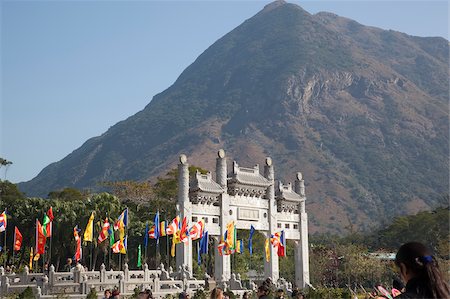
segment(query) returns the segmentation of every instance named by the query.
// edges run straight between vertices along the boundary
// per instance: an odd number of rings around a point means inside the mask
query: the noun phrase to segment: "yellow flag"
[[[87,242],[92,242],[93,238],[93,226],[94,216],[94,212],[92,212],[90,217],[86,228],[84,234],[84,238],[83,240]]]
[[[33,247],[31,247],[30,252],[29,267],[30,272],[33,268]]]
[[[38,253],[37,252],[33,259],[34,261],[38,261],[40,257],[40,254]]]
[[[269,262],[270,262],[270,238],[267,238],[265,241],[265,245],[266,261]]]
[[[171,252],[171,256],[174,257],[175,255],[175,250],[176,244],[181,243],[181,231],[179,230],[173,233],[172,243]]]

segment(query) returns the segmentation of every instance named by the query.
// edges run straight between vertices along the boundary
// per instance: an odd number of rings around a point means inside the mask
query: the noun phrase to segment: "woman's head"
[[[215,287],[217,288],[214,288],[211,292],[210,298],[213,299],[222,299],[223,297],[223,290],[221,288]]]
[[[449,291],[448,286],[440,272],[437,260],[433,256],[430,250],[423,244],[416,242],[410,242],[402,245],[399,249],[396,256],[395,263],[399,268],[401,277],[406,284],[411,278],[416,278],[427,284],[433,294],[434,298],[447,298]]]

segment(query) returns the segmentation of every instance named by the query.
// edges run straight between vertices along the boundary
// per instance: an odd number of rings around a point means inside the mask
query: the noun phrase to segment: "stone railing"
[[[105,265],[101,266],[99,271],[85,271],[81,265],[77,265],[71,272],[56,272],[54,265],[50,266],[48,273],[29,273],[27,266],[22,274],[6,274],[4,269],[0,266],[0,299],[10,294],[23,292],[28,286],[32,289],[36,298],[41,299],[54,298],[59,294],[66,298],[85,298],[91,289],[95,289],[100,299],[106,289],[118,289],[122,297],[131,296],[135,290],[151,289],[154,298],[162,298],[169,294],[175,295],[183,291],[193,294],[196,290],[209,288],[211,284],[217,285],[205,274],[205,280],[198,280],[191,277],[187,269],[180,267],[175,273],[170,267],[167,271],[162,263],[158,270],[149,270],[147,264],[143,265],[143,270],[130,270],[125,263],[123,271],[106,270]],[[256,289],[256,285],[252,283],[243,285],[239,274],[232,274],[231,279],[217,284],[223,288],[231,290],[240,298],[244,292]],[[290,286],[284,282],[281,286],[288,290]]]
[[[92,288],[95,289],[100,298],[105,289],[118,289],[123,296],[129,296],[133,294],[135,289],[151,289],[155,298],[161,298],[168,294],[175,294],[184,291],[193,294],[196,290],[205,288],[205,281],[194,279],[186,275],[184,271],[178,272],[166,271],[163,265],[160,266],[160,270],[149,270],[147,264],[144,264],[143,270],[129,270],[126,263],[123,271],[108,271],[103,264],[99,271],[84,271],[80,264],[70,272],[56,272],[53,264],[49,269],[48,274],[38,273],[29,273],[27,266],[22,274],[6,274],[3,268],[0,266],[0,298],[13,293],[19,293],[29,287],[33,290],[36,298],[53,298],[57,295],[62,295],[68,298],[85,298]]]

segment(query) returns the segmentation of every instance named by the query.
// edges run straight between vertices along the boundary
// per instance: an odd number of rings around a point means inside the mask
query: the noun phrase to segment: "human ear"
[[[408,270],[405,264],[404,263],[400,263],[399,267],[400,269],[400,276],[402,280],[404,283],[405,284],[407,283],[409,279],[408,278]]]

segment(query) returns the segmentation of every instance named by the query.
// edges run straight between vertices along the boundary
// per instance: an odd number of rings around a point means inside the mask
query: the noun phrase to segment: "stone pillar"
[[[305,200],[306,200],[305,194],[305,190],[304,181],[300,172],[297,175],[295,183],[295,192],[300,195],[305,198],[305,199],[300,202],[298,209],[299,209],[299,218],[300,240],[295,242],[294,257],[295,255],[295,280],[297,287],[305,288],[310,282],[309,275],[309,252],[308,229],[308,222],[307,215],[305,207]]]
[[[271,185],[267,188],[266,193],[266,197],[269,203],[268,216],[269,226],[268,237],[275,233],[277,229],[277,207],[275,199],[274,169],[272,164],[272,160],[269,156],[266,159],[266,164],[264,168],[264,174],[265,178],[269,181]],[[264,263],[265,278],[271,278],[274,283],[278,281],[279,277],[279,262],[276,248],[270,245],[270,261]]]
[[[227,166],[226,162],[225,153],[223,149],[218,150],[218,157],[216,160],[216,181],[220,186],[226,190],[227,190]]]
[[[230,256],[220,256],[218,252],[217,247],[221,240],[221,237],[225,234],[226,226],[230,222],[229,215],[229,198],[227,194],[227,167],[225,153],[223,149],[218,150],[218,157],[216,160],[216,182],[222,187],[224,191],[220,197],[220,219],[219,217],[220,232],[221,236],[215,237],[215,244],[214,248],[215,256],[215,262],[214,273],[215,281],[218,282],[228,281],[231,277],[231,265]]]
[[[214,273],[215,281],[219,283],[223,283],[224,281],[228,281],[231,277],[231,264],[230,255],[220,255],[217,249],[217,246],[226,232],[227,225],[230,221],[229,210],[229,199],[228,194],[224,192],[220,198],[220,208],[221,208],[219,221],[220,227],[220,236],[215,237],[215,244],[214,248],[215,254],[215,260]]]
[[[185,216],[189,224],[192,219],[192,211],[191,204],[189,200],[189,165],[187,162],[187,158],[183,153],[180,157],[180,163],[178,166],[178,204],[180,211],[181,222]],[[180,266],[185,269],[186,267],[192,277],[193,272],[192,263],[192,242],[189,237],[188,242],[181,244],[176,244],[176,267],[178,270]]]

